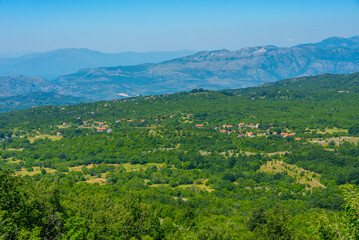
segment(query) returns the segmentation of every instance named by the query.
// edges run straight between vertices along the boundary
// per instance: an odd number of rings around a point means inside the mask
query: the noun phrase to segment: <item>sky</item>
[[[164,50],[162,51],[187,49],[196,51],[222,49],[237,50],[244,47],[264,45],[289,46],[303,43],[316,42],[332,36],[350,37],[359,35],[359,0],[232,0],[0,0],[0,55],[6,55],[48,51],[60,48],[86,48],[111,53],[115,52],[134,51],[138,52]]]

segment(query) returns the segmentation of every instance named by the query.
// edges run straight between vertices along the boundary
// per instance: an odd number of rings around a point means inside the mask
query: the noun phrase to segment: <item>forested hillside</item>
[[[76,104],[87,101],[86,100],[78,97],[66,96],[52,92],[31,92],[24,94],[15,96],[5,97],[0,97],[0,113],[3,112],[13,111],[23,109],[34,107],[52,105],[61,105]]]
[[[7,239],[356,239],[358,232],[356,202],[359,179],[359,95],[357,87],[359,77],[358,73],[349,75],[323,75],[285,80],[256,88],[220,91],[211,91],[200,89],[168,95],[155,95],[66,106],[47,106],[0,114],[0,237]]]

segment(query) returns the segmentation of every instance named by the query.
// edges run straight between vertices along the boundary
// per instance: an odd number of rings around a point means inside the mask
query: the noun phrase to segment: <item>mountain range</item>
[[[16,109],[26,108],[21,103],[21,95],[37,92],[54,92],[62,97],[61,104],[65,104],[67,96],[71,96],[69,104],[81,101],[109,100],[129,96],[171,93],[199,88],[214,90],[231,89],[256,86],[268,82],[275,82],[279,80],[327,73],[336,74],[347,74],[359,71],[359,37],[344,38],[338,37],[332,37],[317,43],[305,44],[289,47],[264,46],[245,48],[235,51],[226,50],[206,51],[157,63],[150,63],[127,66],[83,68],[74,73],[60,76],[51,82],[39,78],[16,76],[0,78],[0,99],[1,103],[5,97],[18,96]],[[43,100],[36,104],[36,96],[33,100],[33,106],[47,104]],[[77,57],[70,54],[69,63],[76,61]],[[56,105],[56,101],[48,101]],[[29,97],[25,97],[27,102]]]
[[[51,52],[27,54],[19,57],[7,58],[0,58],[0,76],[19,75],[35,76],[51,80],[55,79],[60,75],[69,74],[74,72],[81,68],[87,68],[108,66],[133,65],[147,63],[155,63],[189,55],[195,53],[189,50],[171,51],[136,52],[108,53],[104,53],[83,48],[83,49],[72,48],[70,49],[58,49]]]
[[[58,77],[55,83],[63,88],[60,93],[97,100],[103,99],[107,100],[118,98],[120,94],[125,94],[130,96],[141,95],[170,93],[190,90],[196,88],[202,88],[214,90],[222,89],[239,88],[254,86],[266,82],[272,82],[284,79],[328,73],[337,74],[345,74],[359,71],[359,37],[347,38],[334,37],[315,44],[306,44],[287,48],[272,46],[268,46],[245,48],[237,51],[221,50],[200,52],[192,55],[154,64],[146,64],[131,66],[107,67],[82,69],[75,73]]]
[[[19,75],[13,75],[15,76],[7,77],[0,77],[0,97],[7,97],[21,95],[26,94],[32,92],[53,92],[57,90],[57,86],[52,83],[41,78],[35,77],[30,77]]]

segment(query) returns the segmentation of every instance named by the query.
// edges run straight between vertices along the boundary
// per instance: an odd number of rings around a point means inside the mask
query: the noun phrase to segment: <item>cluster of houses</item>
[[[243,123],[239,123],[235,125],[229,124],[223,124],[221,127],[217,126],[213,129],[222,133],[233,134],[237,132],[240,134],[236,137],[249,137],[251,138],[256,137],[267,136],[271,134],[280,136],[284,138],[287,137],[294,137],[297,133],[275,132],[269,131],[275,127],[271,126],[266,130],[260,130],[260,123],[249,123],[251,124]],[[97,132],[105,132],[109,133],[113,130],[104,122],[95,121],[91,119],[87,121],[83,121],[82,127],[95,128]],[[172,115],[167,116],[166,115],[153,119],[157,122],[162,121],[168,118],[172,119],[176,116]],[[115,123],[135,122],[139,122],[132,119],[117,119]],[[198,128],[202,128],[205,127],[205,124],[196,124],[195,126]],[[187,114],[181,117],[186,117],[188,118],[193,117],[193,114]],[[141,119],[139,123],[144,123],[148,121]],[[295,138],[295,140],[300,141],[302,138]],[[57,135],[59,136],[62,134],[58,131]],[[65,122],[62,126],[66,126]]]
[[[91,119],[87,121],[83,121],[81,127],[88,128],[95,128],[97,132],[102,132],[106,131],[108,133],[112,132],[112,130],[107,124],[106,126],[106,122],[93,121],[95,120],[93,119]]]
[[[167,118],[172,118],[175,116],[171,115],[167,116],[166,115],[160,118],[156,118],[155,121],[162,121]]]
[[[222,125],[222,127],[217,127],[219,126],[214,127],[214,130],[229,134],[235,133],[238,131],[239,134],[238,137],[251,137],[268,136],[270,130],[275,127],[270,127],[266,130],[259,130],[260,124],[258,123],[252,123],[248,124],[244,123],[240,123],[237,125],[239,130],[235,130],[235,125],[227,124]],[[96,128],[96,132],[105,132],[109,133],[113,130],[104,122],[98,122],[91,119],[87,121],[83,121],[82,127],[89,127]],[[296,135],[296,133],[277,132],[273,132],[272,135],[279,135],[283,137],[292,137]],[[154,121],[161,121],[167,118],[174,118],[174,115],[168,115],[170,116],[165,116],[154,119]],[[134,122],[134,120],[132,119],[120,119],[115,121],[117,123],[130,122]],[[196,124],[195,126],[198,128],[202,128],[206,125],[202,124]],[[295,140],[300,141],[302,138],[295,138]],[[140,122],[144,123],[147,121],[142,119]],[[192,114],[188,114],[187,117],[192,117]],[[246,129],[254,129],[250,131],[246,131]],[[57,136],[62,135],[58,131]],[[62,124],[65,126],[67,123]]]
[[[243,123],[239,123],[238,126],[238,131],[240,134],[239,133],[238,137],[250,137],[263,136],[267,136],[270,129],[274,128],[275,127],[270,127],[269,129],[264,132],[258,129],[260,125],[259,123],[253,124],[254,123],[247,124]],[[221,128],[217,126],[213,128],[215,131],[219,130],[220,132],[229,134],[236,133],[236,130],[233,129],[233,125],[224,124]],[[294,136],[297,134],[295,133],[287,133],[283,132],[279,135],[283,137],[289,137]],[[245,128],[249,128],[253,129],[257,128],[256,133],[252,132],[254,131],[242,132],[243,131],[241,130]],[[202,124],[196,124],[196,127],[201,128],[205,126]],[[277,131],[272,133],[274,135],[278,135]],[[294,139],[298,141],[302,139],[300,138],[296,138]]]

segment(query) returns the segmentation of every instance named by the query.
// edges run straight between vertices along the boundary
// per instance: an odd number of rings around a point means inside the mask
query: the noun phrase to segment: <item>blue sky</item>
[[[48,51],[59,48],[87,48],[106,52],[172,50],[184,49],[199,50],[229,49],[234,50],[244,47],[270,44],[281,46],[289,46],[301,43],[315,42],[331,36],[340,36],[347,37],[359,35],[359,0],[253,0],[249,1],[233,0],[71,0],[0,0],[0,54],[9,53],[20,53]]]

